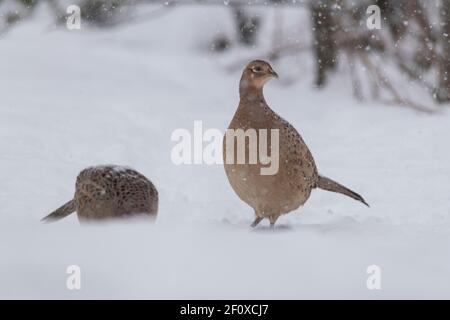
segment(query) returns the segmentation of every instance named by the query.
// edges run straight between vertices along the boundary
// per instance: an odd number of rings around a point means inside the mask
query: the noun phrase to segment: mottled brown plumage
[[[156,216],[158,209],[158,193],[151,181],[141,174],[134,170],[129,168],[107,165],[109,166],[98,166],[85,169],[78,176],[76,182],[76,189],[74,199],[70,201],[43,219],[45,221],[53,221],[58,220],[76,211],[80,221],[103,220],[117,218],[124,218],[139,215]]]
[[[240,198],[254,209],[256,218],[252,226],[256,226],[263,218],[268,218],[273,226],[278,217],[296,209],[307,201],[313,189],[317,187],[330,191],[342,193],[366,204],[362,197],[350,190],[329,179],[319,175],[312,155],[302,138],[293,126],[274,112],[267,104],[263,95],[263,86],[270,79],[278,76],[267,62],[256,60],[249,63],[244,69],[240,83],[240,101],[236,112],[230,124],[228,129],[257,129],[259,134],[259,129],[279,129],[279,171],[273,175],[262,175],[260,169],[268,166],[263,164],[259,161],[255,164],[227,164],[226,157],[226,138],[224,138],[224,165],[227,177],[233,189]],[[246,145],[246,152],[250,151],[247,140]]]

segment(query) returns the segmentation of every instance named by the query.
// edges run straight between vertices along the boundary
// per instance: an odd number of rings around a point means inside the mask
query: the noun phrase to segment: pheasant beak
[[[279,77],[277,73],[272,69],[270,71],[270,75],[274,78],[278,79]]]

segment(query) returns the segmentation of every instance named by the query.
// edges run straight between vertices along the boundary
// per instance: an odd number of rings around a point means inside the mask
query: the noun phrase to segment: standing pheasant
[[[63,218],[76,211],[80,221],[102,220],[140,215],[156,216],[158,209],[158,193],[152,182],[148,180],[145,176],[132,169],[123,167],[109,165],[107,166],[98,166],[85,169],[78,175],[76,182],[76,189],[74,198],[52,213],[41,220],[46,221],[55,221]]]
[[[341,193],[361,202],[368,206],[364,199],[358,194],[330,179],[319,175],[312,155],[302,138],[293,126],[274,112],[267,104],[264,98],[263,89],[266,82],[272,78],[279,78],[268,62],[257,60],[251,62],[245,67],[239,85],[240,101],[236,112],[228,128],[235,131],[241,129],[245,132],[250,129],[255,131],[259,141],[261,129],[269,130],[278,130],[279,137],[278,170],[275,174],[267,175],[261,175],[261,168],[266,167],[259,159],[254,165],[248,162],[241,164],[227,161],[227,134],[224,138],[224,165],[226,174],[233,189],[240,198],[254,209],[256,218],[252,224],[253,228],[265,218],[268,218],[272,227],[280,216],[296,209],[305,203],[310,196],[312,189],[319,188],[329,191]],[[245,150],[249,153],[249,141],[245,140]]]

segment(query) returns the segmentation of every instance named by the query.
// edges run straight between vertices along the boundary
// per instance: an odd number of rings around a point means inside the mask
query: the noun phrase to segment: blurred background
[[[71,5],[77,5],[80,9],[83,28],[121,28],[128,24],[136,24],[158,19],[176,10],[184,10],[194,7],[216,7],[227,8],[230,29],[224,30],[211,28],[207,50],[224,56],[239,48],[259,48],[253,55],[275,61],[294,56],[312,55],[314,59],[314,87],[325,87],[340,64],[346,65],[351,76],[351,86],[349,90],[357,100],[376,99],[388,104],[395,104],[415,109],[421,112],[430,112],[434,104],[448,104],[450,100],[450,63],[449,22],[450,4],[444,0],[361,0],[357,1],[335,0],[177,0],[68,0],[0,0],[0,35],[31,18],[39,5],[45,2],[49,17],[48,24],[56,28],[65,27],[68,18],[73,12],[65,10]],[[375,12],[368,8],[372,5],[378,6],[381,20],[378,28],[370,30],[367,22]],[[241,67],[241,61],[236,61],[236,68]],[[422,91],[428,95],[429,99],[423,97]]]

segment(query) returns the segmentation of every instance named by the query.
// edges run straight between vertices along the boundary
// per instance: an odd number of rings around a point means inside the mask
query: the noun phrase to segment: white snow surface
[[[275,231],[270,230],[266,221],[254,230],[250,230],[254,212],[232,190],[220,165],[173,165],[169,154],[175,143],[170,140],[171,133],[178,128],[192,129],[195,120],[202,120],[204,127],[225,130],[238,104],[238,83],[242,67],[249,59],[264,51],[264,43],[252,50],[235,49],[223,55],[208,52],[207,43],[217,33],[233,34],[229,13],[224,7],[181,7],[159,18],[108,30],[89,30],[84,25],[79,32],[52,28],[44,7],[30,20],[16,27],[0,39],[0,298],[86,299],[103,298],[144,299],[193,298],[242,299],[355,298],[359,299],[400,298],[450,298],[450,124],[450,116],[447,110],[434,115],[424,115],[404,108],[369,102],[359,103],[352,98],[348,71],[341,68],[323,91],[312,87],[313,67],[309,53],[281,60],[272,65],[282,78],[269,83],[265,90],[266,99],[273,109],[295,126],[309,145],[321,173],[342,183],[364,196],[371,208],[341,195],[315,190],[304,207],[279,219]],[[75,214],[54,224],[42,224],[41,218],[72,198],[76,175],[85,167],[110,163],[132,167],[147,176],[158,187],[160,198],[159,214],[155,223],[133,222],[86,226],[79,224]],[[67,290],[68,265],[80,265],[82,290]],[[368,265],[378,265],[381,269],[381,290],[367,290]],[[289,13],[295,26],[300,12]],[[309,28],[304,19],[300,30]]]

